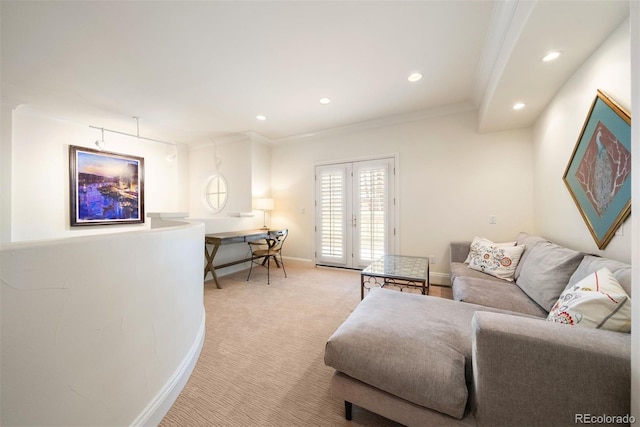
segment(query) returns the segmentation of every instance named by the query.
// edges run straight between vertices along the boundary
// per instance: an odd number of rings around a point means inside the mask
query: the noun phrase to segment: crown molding
[[[228,134],[211,138],[208,141],[201,144],[190,146],[190,151],[194,151],[224,144],[233,143],[249,140],[249,141],[264,144],[271,144],[272,141],[266,137],[254,131],[246,131],[243,132]]]
[[[458,113],[475,110],[475,105],[469,101],[433,108],[427,109],[401,114],[387,116],[326,129],[298,134],[272,139],[271,143],[276,144],[294,142],[315,138],[337,135],[351,132],[360,131],[390,126],[432,118],[445,116]]]

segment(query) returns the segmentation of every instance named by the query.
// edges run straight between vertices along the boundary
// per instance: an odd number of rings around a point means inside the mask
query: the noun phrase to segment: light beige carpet
[[[360,300],[360,276],[358,271],[307,267],[290,262],[286,264],[288,276],[285,280],[281,269],[271,269],[271,285],[266,285],[266,270],[261,268],[254,269],[250,282],[245,281],[247,272],[241,272],[220,278],[222,289],[217,289],[212,282],[205,282],[206,335],[203,349],[193,373],[182,392],[160,425],[164,427],[177,426],[394,426],[398,424],[354,406],[352,422],[344,420],[343,402],[331,396],[328,386],[334,369],[324,366],[323,359],[325,342],[356,306]],[[432,294],[437,295],[442,288],[432,287]]]

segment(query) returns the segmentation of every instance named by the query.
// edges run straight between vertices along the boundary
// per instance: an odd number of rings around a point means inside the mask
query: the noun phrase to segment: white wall
[[[5,152],[6,138],[10,137],[11,160],[10,203],[10,219],[11,241],[25,241],[117,232],[148,228],[148,224],[141,225],[70,227],[69,174],[69,145],[95,148],[94,142],[101,137],[100,131],[88,127],[99,123],[80,124],[49,116],[31,107],[22,106],[12,111],[12,126],[10,135],[3,134],[3,156]],[[184,171],[188,166],[183,148],[105,132],[106,150],[143,157],[145,161],[145,212],[185,211],[187,198],[186,191],[187,185],[184,181]],[[168,154],[177,154],[176,158],[170,161],[166,158]],[[8,112],[3,107],[3,116]],[[6,225],[3,218],[3,230]]]
[[[640,181],[636,171],[640,170],[640,131],[636,119],[640,113],[640,65],[640,41],[637,37],[640,33],[640,8],[637,2],[633,2],[631,19],[624,22],[600,47],[565,84],[534,126],[534,178],[535,194],[534,199],[536,232],[550,239],[583,251],[631,263],[633,268],[632,297],[640,294],[638,258],[640,235],[638,216],[640,193]],[[633,98],[632,130],[633,176],[632,215],[623,225],[623,236],[615,236],[604,250],[599,250],[562,180],[564,172],[592,103],[596,96],[596,89],[601,89],[627,110],[631,111]],[[640,317],[638,307],[634,304],[632,335],[632,386],[631,409],[636,420],[640,419],[640,356]],[[631,42],[629,31],[630,21],[635,35]],[[631,56],[633,55],[633,74]]]
[[[190,201],[189,210],[190,216],[198,218],[203,217],[227,217],[230,213],[251,212],[251,162],[252,144],[250,138],[241,138],[234,141],[221,143],[201,145],[190,150],[190,166],[189,175]],[[203,202],[203,193],[207,179],[217,173],[224,175],[228,185],[228,198],[225,207],[217,214],[212,213]],[[216,158],[220,167],[216,169]]]
[[[256,136],[253,141],[252,148],[252,158],[251,162],[252,168],[251,172],[252,182],[252,195],[253,199],[260,198],[270,197],[271,187],[271,148],[267,140]]]
[[[533,197],[530,129],[484,134],[477,133],[476,111],[464,111],[442,116],[438,115],[413,122],[305,138],[278,144],[272,148],[272,193],[276,203],[273,219],[274,227],[288,227],[290,231],[286,252],[287,256],[305,259],[314,259],[314,163],[322,161],[358,159],[363,157],[398,154],[400,219],[398,223],[400,235],[400,254],[426,256],[436,253],[437,263],[431,267],[434,273],[448,273],[448,244],[454,240],[470,240],[478,234],[499,241],[513,239],[519,231],[533,231]],[[490,226],[488,217],[493,214],[497,216],[497,224]]]
[[[12,163],[11,165],[12,155],[11,133],[12,125],[12,107],[2,103],[0,117],[0,208],[0,244],[11,241],[11,181]]]
[[[9,243],[0,249],[1,309],[2,335],[1,339],[2,377],[0,394],[2,405],[1,425],[105,425],[120,426],[159,422],[185,383],[198,357],[204,337],[204,316],[201,259],[205,227],[191,224],[177,227],[37,242]]]
[[[254,133],[249,132],[245,134],[233,135],[215,142],[196,145],[190,149],[189,176],[190,199],[189,208],[190,216],[198,218],[221,218],[240,213],[251,213],[253,205],[253,198],[270,196],[270,177],[271,159],[270,148],[267,140]],[[223,174],[228,184],[228,201],[224,208],[218,213],[213,214],[203,202],[202,194],[206,180],[215,173]]]
[[[631,2],[630,18],[631,28],[631,78],[632,96],[632,117],[640,117],[640,2]],[[640,174],[636,172],[632,174],[632,221],[630,234],[632,242],[632,257],[635,261],[632,266],[632,295],[640,295],[640,255]],[[631,412],[636,420],[640,420],[640,304],[635,303],[632,307],[632,339],[631,354],[632,368]],[[632,156],[632,171],[640,171],[640,145],[640,128],[636,121],[632,121],[632,153],[637,153]]]
[[[190,190],[189,219],[204,222],[206,233],[225,232],[252,229],[257,229],[263,226],[263,211],[252,211],[254,198],[270,196],[270,173],[271,163],[270,148],[264,139],[252,133],[247,133],[228,137],[215,143],[209,143],[194,147],[190,151],[189,186]],[[224,176],[228,185],[228,202],[220,213],[213,213],[204,205],[202,194],[206,179],[217,172]],[[215,258],[214,265],[220,264],[245,258],[250,255],[247,243],[221,246]],[[216,271],[217,275],[222,276],[249,266],[241,264]],[[216,158],[218,162],[218,170],[215,164]],[[206,279],[211,279],[210,273]]]
[[[601,89],[629,111],[631,106],[631,86],[629,22],[628,20],[618,28],[565,84],[536,123],[534,130],[534,220],[536,233],[560,244],[590,253],[595,253],[625,262],[631,262],[631,239],[630,220],[626,221],[623,226],[623,236],[615,236],[603,252],[599,250],[562,179],[565,169],[573,151],[590,108],[596,96],[596,90]]]

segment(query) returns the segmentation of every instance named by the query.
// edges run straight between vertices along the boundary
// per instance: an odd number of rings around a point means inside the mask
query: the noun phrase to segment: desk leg
[[[205,243],[205,250],[206,264],[204,270],[204,278],[206,278],[207,272],[211,272],[215,283],[217,288],[221,289],[215,270],[213,266],[213,260],[220,246],[221,245],[213,245],[213,248],[210,254],[207,248],[207,246]]]

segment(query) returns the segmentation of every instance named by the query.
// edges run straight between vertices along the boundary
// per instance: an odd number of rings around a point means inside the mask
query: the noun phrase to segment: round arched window
[[[206,179],[203,196],[205,204],[212,212],[217,213],[223,209],[227,201],[228,193],[228,186],[226,180],[222,174],[215,174]]]

